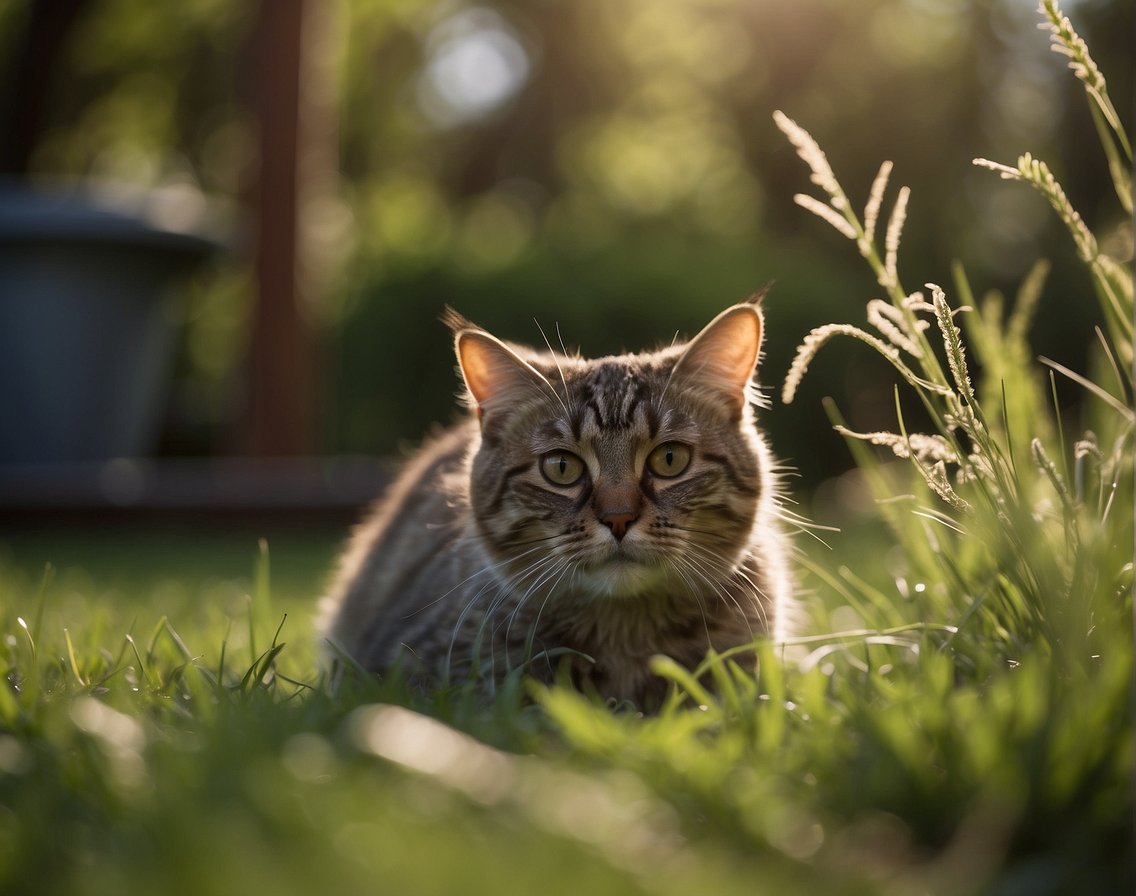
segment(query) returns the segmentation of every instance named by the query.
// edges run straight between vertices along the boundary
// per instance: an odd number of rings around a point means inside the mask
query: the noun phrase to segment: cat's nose
[[[612,512],[601,515],[601,522],[610,529],[617,540],[622,540],[627,530],[637,518],[637,514],[630,512]]]

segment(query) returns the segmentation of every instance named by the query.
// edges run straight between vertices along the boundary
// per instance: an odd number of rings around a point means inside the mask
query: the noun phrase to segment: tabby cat
[[[474,675],[491,684],[516,667],[547,681],[562,664],[577,686],[611,699],[656,706],[667,688],[648,666],[659,653],[693,669],[711,648],[721,651],[765,635],[780,639],[791,600],[787,540],[780,529],[775,464],[754,423],[755,375],[764,321],[756,297],[723,311],[690,342],[650,352],[589,360],[505,343],[451,311],[446,314],[472,414],[417,454],[354,536],[323,608],[322,630],[338,665],[351,664],[375,674],[396,668],[426,688]]]

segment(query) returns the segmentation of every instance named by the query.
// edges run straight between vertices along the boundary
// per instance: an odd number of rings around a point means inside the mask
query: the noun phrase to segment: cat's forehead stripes
[[[640,365],[634,369],[629,363],[613,360],[596,365],[579,378],[569,382],[571,415],[570,423],[573,434],[577,439],[584,439],[600,431],[627,430],[633,428],[644,428],[648,437],[653,437],[658,430],[658,415],[655,405],[657,387],[651,372]]]

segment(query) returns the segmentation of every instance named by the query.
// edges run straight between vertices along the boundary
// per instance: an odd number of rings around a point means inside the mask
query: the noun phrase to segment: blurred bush
[[[666,342],[772,279],[764,382],[778,385],[800,336],[822,321],[847,318],[873,284],[841,242],[791,202],[806,185],[793,153],[771,123],[771,110],[782,107],[827,146],[843,182],[865,193],[882,158],[896,161],[894,180],[914,188],[903,242],[909,282],[950,282],[949,262],[962,257],[974,284],[1012,291],[1039,254],[1056,262],[1033,341],[1038,350],[1076,367],[1091,336],[1092,304],[1074,299],[1089,289],[1062,231],[1039,199],[970,168],[973,156],[1012,159],[1027,147],[1047,159],[1092,228],[1109,231],[1097,213],[1111,193],[1104,159],[1083,149],[1092,128],[1075,83],[1052,64],[1031,4],[1017,0],[803,0],[793,4],[731,0],[430,3],[419,0],[338,0],[334,27],[318,47],[338,93],[339,182],[311,208],[306,226],[324,268],[316,313],[326,344],[326,447],[335,451],[389,452],[451,416],[456,386],[447,335],[435,319],[446,302],[506,338],[539,343],[542,333],[593,354]],[[192,0],[172,5],[132,0],[84,3],[47,94],[43,131],[29,165],[33,174],[110,176],[160,183],[189,179],[214,197],[239,202],[254,146],[246,113],[249,8],[229,0]],[[239,262],[193,292],[169,444],[182,452],[218,450],[239,409],[251,278]],[[815,403],[831,393],[858,429],[887,428],[893,411],[869,396],[887,395],[890,370],[833,350],[814,373],[792,414],[778,407],[767,414],[775,445],[812,481],[846,467],[846,454]],[[1132,9],[1123,0],[1081,0],[1068,8],[1106,73],[1126,72]],[[0,9],[0,49],[17,47],[33,0],[14,0]],[[1117,107],[1131,108],[1131,82],[1113,76]]]

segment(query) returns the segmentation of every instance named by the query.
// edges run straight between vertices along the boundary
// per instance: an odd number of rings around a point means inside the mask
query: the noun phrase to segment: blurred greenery
[[[874,286],[869,276],[791,203],[808,184],[769,116],[781,107],[839,158],[839,174],[861,203],[881,157],[895,159],[895,180],[915,190],[904,238],[905,264],[921,277],[947,283],[950,263],[961,256],[977,289],[1012,290],[1039,255],[1055,262],[1032,339],[1036,350],[1079,370],[1091,329],[1092,309],[1067,299],[1086,285],[1067,239],[1040,199],[970,167],[973,156],[1011,159],[1027,148],[1048,161],[1091,228],[1107,237],[1114,224],[1106,160],[1085,145],[1093,127],[1074,83],[1053,63],[1032,4],[1021,0],[802,0],[793,4],[731,0],[430,3],[423,0],[339,0],[318,6],[331,19],[316,47],[337,113],[338,177],[306,207],[304,227],[318,262],[318,318],[325,359],[325,446],[333,451],[390,452],[452,415],[456,384],[447,336],[435,319],[446,302],[507,338],[539,343],[542,333],[593,354],[666,342],[772,279],[764,382],[776,388],[802,335],[821,321],[844,318]],[[249,116],[251,4],[213,0],[158,5],[141,0],[100,0],[87,3],[59,59],[31,166],[32,174],[196,185],[211,199],[237,207],[255,157]],[[190,290],[178,379],[167,425],[167,452],[222,451],[240,410],[252,279],[244,261],[236,259]],[[777,406],[766,417],[776,449],[814,483],[845,468],[847,458],[816,404],[829,393],[860,430],[893,425],[888,369],[838,348],[821,359],[792,414]],[[1080,0],[1067,9],[1105,71],[1127,71],[1132,5],[1123,0]],[[33,0],[13,0],[0,9],[0,53],[18,46]],[[1110,84],[1118,108],[1131,107],[1131,82],[1115,76]]]
[[[345,535],[343,527],[296,527],[248,524],[211,527],[189,521],[158,524],[153,522],[70,526],[57,519],[54,523],[0,525],[0,561],[34,579],[50,564],[58,588],[65,593],[95,591],[105,599],[130,601],[138,592],[146,596],[148,610],[178,614],[188,605],[201,602],[197,590],[208,590],[221,582],[233,582],[232,593],[249,592],[250,557],[255,555],[262,540],[270,541],[276,599],[290,609],[294,603],[308,605],[324,585]],[[211,599],[206,603],[226,604],[232,610],[229,600]]]

